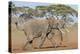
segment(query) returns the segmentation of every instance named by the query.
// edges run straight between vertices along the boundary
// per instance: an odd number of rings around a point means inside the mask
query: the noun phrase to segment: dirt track
[[[11,29],[12,33],[11,32],[12,42],[12,52],[20,52],[33,51],[38,51],[51,50],[60,50],[64,49],[62,50],[70,49],[74,49],[78,48],[77,44],[78,45],[77,41],[78,43],[77,39],[78,39],[77,35],[78,36],[77,32],[78,34],[78,28],[77,27],[73,27],[72,31],[68,33],[70,34],[69,35],[67,38],[65,33],[64,35],[64,40],[62,46],[56,48],[52,48],[51,49],[52,45],[48,39],[47,38],[43,46],[43,49],[31,49],[26,47],[27,49],[26,50],[22,50],[22,48],[26,41],[26,36],[25,36],[23,31],[21,31],[17,30],[15,25],[13,24]],[[39,40],[38,38],[36,43],[36,39],[33,41],[33,45],[35,48],[38,44],[37,43]],[[57,40],[59,40],[58,37]],[[68,38],[68,40],[66,39]],[[53,42],[54,42],[54,41],[53,40]],[[50,48],[47,48],[48,47]]]

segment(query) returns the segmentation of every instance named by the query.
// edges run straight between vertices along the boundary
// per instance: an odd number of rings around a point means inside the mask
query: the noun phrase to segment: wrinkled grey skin
[[[62,32],[60,28],[58,28],[57,23],[58,23],[54,18],[44,19],[32,19],[28,20],[25,22],[24,23],[24,19],[20,18],[18,18],[16,23],[17,29],[18,29],[22,31],[24,31],[25,34],[27,38],[26,44],[25,44],[23,48],[24,50],[25,48],[27,45],[27,44],[31,44],[34,39],[40,37],[41,37],[41,44],[40,42],[38,48],[42,48],[40,47],[42,46],[44,42],[46,37],[52,42],[52,40],[47,37],[49,34],[47,33],[51,33],[47,31],[50,31],[48,29],[50,24],[51,27],[56,29],[60,31],[61,33],[61,39],[62,39],[63,39],[62,34]],[[63,40],[60,40],[62,41],[63,41]],[[52,29],[51,28],[51,30],[52,30]],[[55,33],[55,32],[54,31],[54,33]],[[52,44],[53,44],[54,43],[52,43]],[[55,44],[55,46],[56,46],[56,45]]]

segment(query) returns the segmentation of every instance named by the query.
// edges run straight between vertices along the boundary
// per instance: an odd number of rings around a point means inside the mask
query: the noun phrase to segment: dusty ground
[[[31,49],[31,48],[26,47],[26,50],[22,50],[23,45],[23,47],[26,41],[26,36],[25,36],[23,31],[20,31],[16,29],[16,26],[14,24],[12,24],[12,28],[11,28],[12,33],[11,33],[11,37],[12,37],[12,52],[27,52],[27,51],[44,51],[44,50],[66,50],[66,49],[75,49],[78,48],[77,44],[78,45],[78,43],[77,43],[78,41],[77,40],[78,39],[77,36],[79,35],[77,34],[78,32],[77,31],[78,29],[77,29],[77,26],[72,28],[72,30],[69,32],[69,36],[67,37],[66,33],[64,34],[64,40],[62,46],[56,48],[52,48],[53,45],[51,43],[47,38],[43,46],[42,46],[43,48],[42,49]],[[39,44],[37,42],[39,42],[39,39],[36,39],[33,41],[33,46],[36,47]],[[58,42],[60,39],[59,39],[59,35],[56,35],[58,37],[56,38]],[[38,40],[36,41],[36,40]],[[57,32],[57,31],[56,32]],[[68,39],[67,39],[68,38]],[[54,41],[53,41],[54,42]],[[48,48],[47,48],[48,47]]]

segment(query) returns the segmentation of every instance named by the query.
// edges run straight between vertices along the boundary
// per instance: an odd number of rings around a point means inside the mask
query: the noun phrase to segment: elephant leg
[[[41,38],[41,43],[40,43],[38,48],[41,48],[43,45],[46,39],[46,35],[45,37]]]
[[[60,45],[62,45],[63,39],[63,34],[64,32],[59,28],[58,27],[58,31],[60,31],[61,40]]]
[[[29,39],[31,38],[27,36],[26,42],[24,46],[23,47],[24,50],[26,47],[27,46],[32,48],[32,45],[33,39]]]
[[[23,47],[23,51],[25,48],[29,43],[28,39]]]
[[[32,45],[33,39],[33,35],[28,35],[28,33],[27,33],[23,30],[26,37],[27,37],[25,45],[23,47],[24,50],[26,46],[29,45],[30,46],[31,44],[31,48],[33,48]]]
[[[56,49],[57,45],[55,39],[51,39],[54,37],[55,34],[53,29],[53,33],[52,34],[52,30],[51,30],[48,35],[47,38]],[[49,38],[49,36],[50,32],[52,36]],[[53,42],[54,40],[54,44]]]
[[[48,32],[47,31],[46,35],[42,35],[43,37],[40,45],[39,48],[41,48],[45,41],[48,36],[51,32],[52,31]]]
[[[47,37],[49,41],[50,41],[54,48],[55,47],[56,49],[57,45],[56,42],[53,38],[53,41],[52,38]],[[53,42],[54,40],[54,44]]]
[[[40,45],[39,46],[40,49],[43,45],[46,39],[46,36],[42,41]]]
[[[30,48],[33,48],[32,45],[33,40],[29,41],[26,41],[25,46],[24,44],[23,49],[25,49],[27,45],[29,47],[30,45]]]

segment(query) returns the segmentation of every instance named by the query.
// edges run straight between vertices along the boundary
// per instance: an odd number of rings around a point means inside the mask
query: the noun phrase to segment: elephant
[[[19,17],[15,23],[17,27],[18,30],[24,31],[25,35],[27,38],[26,43],[23,47],[24,50],[28,43],[29,44],[31,45],[34,39],[37,38],[41,37],[41,44],[40,42],[38,48],[41,48],[46,38],[46,37],[51,41],[52,45],[53,43],[51,39],[53,37],[49,38],[48,37],[48,35],[53,31],[51,30],[58,29],[56,30],[60,31],[61,35],[61,44],[63,40],[63,36],[62,38],[63,34],[62,36],[62,30],[60,28],[58,23],[55,18],[51,18],[41,19],[31,19],[25,22],[24,21],[24,20],[20,18],[19,20]],[[55,32],[54,33],[55,35]],[[55,41],[55,40],[54,39],[54,41]],[[56,48],[56,45],[55,46]]]

